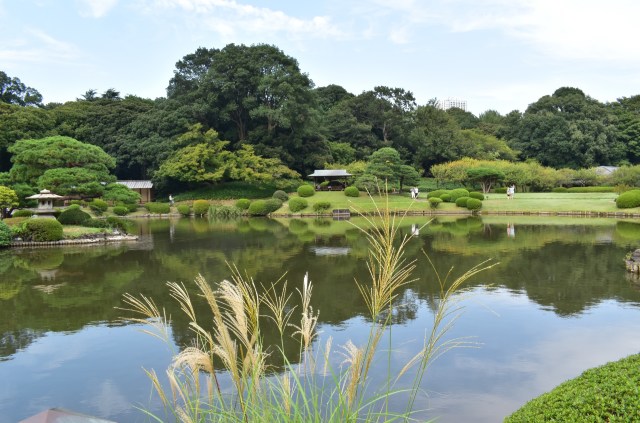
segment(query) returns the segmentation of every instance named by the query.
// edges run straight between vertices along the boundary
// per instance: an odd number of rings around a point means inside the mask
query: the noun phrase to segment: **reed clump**
[[[178,350],[166,372],[167,382],[163,383],[155,370],[147,372],[167,414],[178,422],[373,422],[414,421],[416,399],[428,364],[451,348],[470,345],[467,339],[446,339],[446,335],[459,315],[458,294],[466,280],[491,265],[482,263],[449,282],[451,271],[443,279],[435,273],[440,292],[432,326],[419,353],[405,363],[400,373],[392,375],[389,364],[385,386],[369,387],[371,369],[378,356],[392,353],[391,346],[383,351],[380,341],[392,331],[391,319],[404,287],[415,279],[415,262],[405,259],[404,250],[410,239],[398,230],[402,217],[389,212],[386,197],[382,206],[376,204],[377,216],[369,218],[369,228],[360,228],[369,239],[370,250],[367,262],[370,278],[356,283],[368,307],[369,335],[364,345],[357,345],[351,341],[334,348],[332,339],[319,340],[317,329],[319,313],[311,304],[313,285],[306,274],[301,288],[291,292],[287,287],[287,282],[281,279],[262,292],[256,288],[256,283],[233,267],[231,281],[222,281],[215,290],[200,274],[194,279],[200,295],[211,310],[208,316],[196,316],[193,298],[184,285],[170,282],[167,287],[186,315],[194,335],[193,344]],[[162,339],[170,345],[170,318],[149,297],[126,294],[124,300],[133,316],[125,319],[147,325],[145,331]],[[265,345],[262,328],[265,323],[275,325],[280,335],[280,345]],[[296,364],[285,353],[284,340],[291,335],[298,341],[300,362]],[[268,367],[268,359],[276,355],[285,364],[277,373]],[[413,379],[409,387],[399,388],[398,380],[412,368]],[[400,410],[390,407],[390,398],[400,396],[406,405]],[[334,364],[337,354],[344,358],[339,365]],[[163,417],[151,416],[158,421],[167,421]]]

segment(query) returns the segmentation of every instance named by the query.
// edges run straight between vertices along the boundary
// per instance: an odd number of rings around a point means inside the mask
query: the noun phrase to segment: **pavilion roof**
[[[349,174],[346,170],[342,169],[336,169],[334,170],[314,170],[314,173],[307,175],[310,177],[341,177],[352,176],[352,174]]]

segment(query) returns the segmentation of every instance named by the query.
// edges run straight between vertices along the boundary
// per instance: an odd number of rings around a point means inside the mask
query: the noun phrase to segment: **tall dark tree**
[[[43,97],[36,89],[29,87],[22,83],[19,78],[9,76],[4,72],[0,70],[0,102],[22,106],[42,106]]]

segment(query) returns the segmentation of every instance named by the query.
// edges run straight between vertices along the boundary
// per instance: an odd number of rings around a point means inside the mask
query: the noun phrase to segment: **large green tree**
[[[11,214],[11,210],[19,206],[19,201],[16,192],[10,188],[5,186],[0,185],[0,217],[3,219]]]
[[[35,89],[27,86],[21,82],[19,78],[9,76],[4,72],[0,70],[0,102],[22,106],[42,106],[42,95]]]
[[[98,181],[111,181],[113,177],[110,172],[115,166],[115,159],[96,146],[84,143],[69,137],[58,136],[39,139],[18,140],[8,151],[13,155],[11,159],[13,165],[10,171],[10,175],[13,182],[18,183],[22,182],[35,186],[39,178],[48,170],[55,169],[81,168],[85,169],[94,175]]]

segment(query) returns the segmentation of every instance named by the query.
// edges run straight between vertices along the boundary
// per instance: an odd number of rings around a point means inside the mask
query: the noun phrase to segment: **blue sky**
[[[101,93],[110,88],[148,98],[163,97],[176,61],[200,47],[221,48],[230,43],[272,43],[297,60],[317,86],[337,84],[356,94],[380,85],[410,89],[422,105],[432,98],[454,97],[467,100],[469,109],[477,115],[491,108],[503,114],[515,109],[524,110],[528,104],[562,86],[574,86],[603,102],[640,94],[640,13],[640,2],[631,0],[408,0],[21,0],[0,0],[0,69],[42,92],[45,102],[70,102],[91,88]]]

